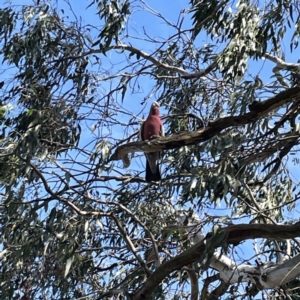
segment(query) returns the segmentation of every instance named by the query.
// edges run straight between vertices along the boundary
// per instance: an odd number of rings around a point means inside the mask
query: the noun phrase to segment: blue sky
[[[133,34],[142,38],[144,30],[153,38],[162,39],[168,38],[174,33],[174,29],[172,29],[162,21],[142,11],[139,11],[137,6],[133,19],[128,26],[129,34]],[[141,103],[144,98],[150,91],[152,83],[148,78],[142,78],[139,82],[143,85],[144,93],[131,93],[129,89],[124,100],[124,108],[139,118],[146,117],[151,103],[156,100],[155,93],[143,106]],[[172,23],[177,23],[179,11],[189,6],[189,1],[180,0],[172,1],[161,1],[153,0],[147,2],[150,6],[163,15]],[[88,9],[86,9],[90,1],[71,1],[72,7],[76,15],[81,16],[84,24],[92,24],[96,26],[101,26],[99,19],[93,6]],[[262,79],[268,79],[272,74],[272,69],[275,65],[270,62],[264,61],[249,64],[249,70],[255,74],[258,72]],[[134,46],[149,53],[153,50],[153,44],[145,42],[144,40],[131,39],[124,42],[130,42]],[[119,55],[112,53],[107,53],[107,58],[102,57],[103,61],[103,66],[109,66],[111,62],[122,61]],[[207,210],[208,214],[225,215],[230,214],[230,209],[224,209],[224,204],[219,207]],[[87,127],[92,127],[93,123],[88,123],[85,129],[86,137],[82,139],[81,144],[84,145],[90,141],[91,130]],[[141,168],[144,163],[144,157],[141,161],[133,158],[131,168]],[[247,248],[243,247],[242,257],[252,254],[252,243],[249,242]],[[295,181],[299,182],[299,175],[298,166],[294,166],[290,164]],[[297,50],[293,53],[286,56],[286,60],[290,62],[297,62]],[[64,9],[67,16],[68,12],[68,7],[65,2],[59,0],[59,6]],[[199,43],[205,43],[210,40],[203,34],[198,37]],[[116,138],[124,138],[124,132],[118,131],[113,133]],[[192,22],[187,17],[184,27],[189,29],[192,25]],[[11,1],[15,4],[20,4],[31,3],[31,1],[21,1]],[[298,209],[289,215],[296,218],[299,214]],[[289,35],[287,35],[287,41],[284,47],[289,51]],[[110,87],[108,83],[102,83],[104,88],[109,89]],[[129,118],[124,114],[120,119],[125,121]],[[121,68],[125,62],[120,64],[116,67]],[[94,144],[87,146],[90,148],[94,147]],[[241,222],[248,222],[244,218]],[[138,129],[138,124],[134,129]],[[116,164],[121,165],[121,161]],[[127,170],[122,170],[125,174]],[[127,132],[128,135],[133,132]],[[98,134],[96,130],[94,134]]]
[[[144,30],[150,36],[159,40],[167,38],[174,34],[174,29],[166,25],[164,21],[152,15],[141,10],[136,6],[134,10],[134,16],[127,27],[129,35],[141,36],[141,40],[131,39],[125,41],[126,43],[130,42],[133,46],[149,53],[153,50],[153,44],[144,41]],[[124,108],[133,114],[137,116],[137,120],[147,116],[150,105],[156,98],[154,93],[143,106],[141,102],[151,89],[151,81],[147,78],[141,78],[139,82],[143,87],[144,93],[140,93],[136,94],[132,93],[128,90],[124,100]],[[162,14],[169,22],[177,24],[180,10],[189,7],[189,1],[182,0],[178,1],[159,1],[153,0],[147,2],[156,12]],[[82,18],[84,24],[92,24],[97,27],[101,27],[101,23],[96,12],[94,5],[87,9],[85,8],[89,5],[90,1],[72,1],[71,3],[74,13]],[[249,71],[254,74],[258,74],[262,79],[266,79],[273,75],[271,70],[275,65],[268,61],[259,61],[261,62],[249,63]],[[107,54],[107,58],[101,57],[103,66],[110,66],[110,62],[121,61],[120,55],[111,52]],[[69,8],[65,1],[58,1],[59,7],[65,11],[65,15],[69,15]],[[90,141],[88,135],[92,134],[90,130],[94,123],[89,123],[90,129],[84,129],[87,134],[87,138],[82,139],[81,144],[84,145]],[[205,43],[210,40],[203,33],[198,38],[199,43]],[[287,55],[287,60],[292,62],[298,59],[295,51],[294,53]],[[141,167],[141,162],[138,160],[133,159],[131,168]],[[184,28],[188,28],[192,27],[192,23],[187,16],[184,24]],[[113,133],[115,138],[123,138],[124,134],[121,130]],[[297,179],[298,167],[290,166],[296,181]],[[31,3],[31,1],[13,0],[13,4],[21,4]],[[287,34],[286,38],[287,40],[284,48],[289,49],[289,41],[290,35]],[[104,88],[109,89],[110,87],[108,83],[100,83]],[[125,61],[116,67],[121,68],[127,63]],[[129,118],[124,115],[119,117],[125,121]],[[133,129],[138,130],[138,125]],[[225,215],[229,210],[224,210]],[[127,132],[125,135],[131,134],[131,132]],[[88,147],[94,147],[93,143]],[[119,161],[117,165],[122,165]],[[142,164],[145,163],[143,158]]]
[[[134,16],[127,27],[129,35],[141,36],[141,40],[133,39],[126,39],[126,43],[130,42],[133,46],[149,53],[153,50],[153,44],[144,41],[144,30],[150,36],[159,40],[167,38],[174,34],[174,29],[169,26],[166,26],[165,21],[141,10],[137,5],[134,9]],[[129,88],[125,97],[123,107],[133,114],[137,116],[137,120],[147,116],[150,105],[156,98],[154,93],[143,106],[141,102],[151,89],[152,82],[147,78],[141,78],[139,81],[143,87],[144,93],[133,94]],[[152,7],[148,10],[154,9],[154,11],[164,16],[168,22],[177,24],[180,11],[189,7],[189,1],[182,0],[178,1],[159,1],[154,0],[146,2]],[[72,8],[77,17],[81,16],[83,24],[92,24],[97,27],[101,27],[101,23],[99,19],[94,5],[87,9],[85,8],[89,5],[90,1],[71,1]],[[271,70],[275,65],[268,61],[259,61],[261,62],[249,63],[249,71],[254,74],[258,74],[262,79],[266,79],[273,75]],[[106,57],[101,57],[103,66],[110,66],[110,62],[123,61],[117,53],[109,52]],[[89,134],[92,134],[90,130],[94,124],[90,122],[85,130],[87,137],[82,139],[81,144],[84,145],[90,142]],[[69,15],[69,6],[63,1],[58,1],[59,7],[65,11],[65,15]],[[141,161],[133,159],[131,168],[141,167],[144,163],[144,159]],[[198,38],[199,43],[207,43],[210,39],[202,33]],[[114,138],[124,138],[124,132],[122,130],[114,132]],[[295,53],[287,55],[287,61],[296,61],[297,59]],[[187,16],[184,24],[184,28],[188,28],[192,27],[192,23]],[[13,0],[13,4],[20,4],[31,3],[31,1]],[[297,177],[297,167],[292,166],[291,169],[294,174],[295,180]],[[101,84],[106,90],[110,88],[109,84],[101,82]],[[289,50],[289,35],[287,35],[287,43],[283,46]],[[119,117],[125,121],[128,119],[128,115],[123,115]],[[126,63],[125,61],[116,67],[121,69]],[[222,210],[225,215],[229,210]],[[137,125],[133,130],[137,130],[139,126]],[[94,143],[88,146],[94,148]],[[131,132],[126,132],[125,135],[131,134]],[[121,167],[121,162],[116,163]],[[97,130],[93,133],[97,135]]]

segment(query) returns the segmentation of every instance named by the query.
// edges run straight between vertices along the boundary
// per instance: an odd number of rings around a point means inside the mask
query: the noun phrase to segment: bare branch
[[[151,240],[153,245],[153,249],[155,257],[156,266],[157,268],[160,264],[160,262],[158,253],[158,249],[157,244],[155,238],[151,232],[147,227],[139,218],[123,205],[120,203],[113,201],[97,201],[106,204],[112,204],[117,206],[124,211],[134,219],[145,231],[149,236]]]
[[[273,71],[277,79],[283,87],[288,88],[289,88],[289,84],[285,81],[284,77],[281,75],[280,71],[283,70],[292,71],[297,70],[300,66],[300,64],[288,63],[284,61],[278,57],[272,55],[268,53],[266,53],[265,52],[264,57],[275,63],[276,65],[273,69]]]
[[[190,73],[179,67],[169,65],[161,62],[155,58],[151,55],[147,53],[132,46],[124,44],[120,44],[118,45],[114,45],[109,47],[105,49],[106,51],[115,50],[113,49],[125,50],[137,55],[151,62],[156,66],[168,71],[173,72],[180,74],[182,78],[186,79],[190,79],[199,78],[205,76],[215,68],[217,64],[218,63],[214,62],[209,66],[207,68],[195,73]],[[89,51],[84,53],[80,56],[83,57],[88,56],[92,54],[102,54],[104,50],[91,50]]]
[[[63,203],[64,203],[68,206],[74,211],[78,214],[84,216],[111,216],[109,215],[111,214],[98,211],[85,211],[81,210],[75,205],[70,201],[60,196],[51,189],[48,184],[46,179],[45,178],[35,165],[33,163],[29,163],[30,166],[39,177],[43,183],[45,190],[50,194],[52,198],[51,200],[57,200]],[[26,162],[26,160],[22,160],[25,162]]]
[[[146,264],[138,253],[130,238],[124,229],[117,217],[113,214],[111,214],[112,219],[114,220],[120,232],[125,240],[126,243],[131,252],[132,252],[140,264],[141,266],[145,271],[148,276],[150,275],[150,271],[147,266]]]
[[[297,64],[293,63],[288,63],[278,57],[272,55],[268,53],[266,53],[265,52],[264,57],[275,63],[279,69],[292,71],[300,67],[300,65],[298,62]]]

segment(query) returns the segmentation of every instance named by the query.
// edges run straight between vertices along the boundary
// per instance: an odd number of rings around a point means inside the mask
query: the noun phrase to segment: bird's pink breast
[[[159,117],[159,116],[154,115],[150,115],[146,121],[144,126],[144,130],[143,135],[145,140],[147,140],[151,138],[152,136],[157,135],[157,136],[161,135],[161,129],[162,123]]]

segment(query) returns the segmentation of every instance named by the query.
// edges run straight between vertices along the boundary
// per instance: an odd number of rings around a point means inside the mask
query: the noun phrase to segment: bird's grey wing
[[[143,121],[140,127],[139,132],[139,140],[142,141],[144,140],[144,134],[143,133],[144,129],[145,121]]]

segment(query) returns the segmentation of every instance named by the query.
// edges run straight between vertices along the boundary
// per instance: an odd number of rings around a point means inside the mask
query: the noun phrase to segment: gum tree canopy
[[[174,1],[115,0],[73,1],[11,1],[0,6],[0,53],[2,63],[0,81],[0,120],[1,124],[0,179],[1,188],[0,219],[1,299],[244,299],[268,297],[300,299],[300,224],[298,216],[299,181],[300,93],[300,66],[297,55],[300,30],[299,3],[291,0],[263,1],[210,1],[206,0]],[[138,142],[138,130],[154,100],[159,103],[166,136]],[[149,183],[145,182],[145,162],[143,151],[161,151],[162,181]]]

